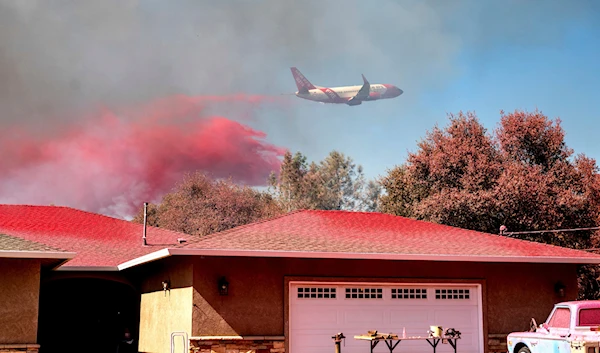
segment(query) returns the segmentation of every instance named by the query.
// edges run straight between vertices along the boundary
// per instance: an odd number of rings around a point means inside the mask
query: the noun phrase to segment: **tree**
[[[501,173],[500,154],[494,146],[494,142],[473,113],[460,113],[456,116],[449,115],[450,124],[444,131],[436,126],[418,145],[419,149],[417,153],[409,153],[406,164],[394,167],[381,181],[385,193],[381,199],[381,207],[384,212],[466,228],[475,228],[491,232],[495,224],[489,213],[494,209],[492,192],[497,184],[497,179]]]
[[[172,192],[164,196],[159,205],[149,204],[147,212],[147,224],[193,235],[202,236],[236,227],[280,214],[281,210],[269,194],[257,191],[249,187],[238,186],[230,180],[213,180],[206,174],[199,172],[185,176],[182,182],[177,185]],[[143,208],[132,221],[143,223]]]
[[[358,210],[373,211],[377,209],[378,199],[381,189],[379,185],[373,181],[366,183],[361,165],[355,164],[351,158],[337,151],[333,151],[324,159],[318,163],[313,162],[308,164],[305,156],[298,152],[293,155],[288,151],[285,155],[278,175],[272,172],[269,182],[272,191],[278,201],[287,212],[298,209],[347,210]]]
[[[406,163],[392,168],[381,180],[384,192],[380,200],[382,211],[389,213],[497,234],[501,225],[505,225],[510,232],[588,227],[596,226],[600,220],[600,178],[595,160],[582,155],[573,158],[573,151],[566,146],[560,120],[550,120],[540,112],[515,111],[509,114],[502,112],[499,125],[493,134],[489,134],[473,113],[449,115],[450,124],[444,129],[436,127],[419,142],[417,151],[409,154]],[[512,235],[524,239],[580,249],[588,248],[598,243],[591,231]],[[596,269],[581,271],[582,295],[589,297],[593,272],[600,272]]]
[[[375,212],[379,211],[379,200],[381,193],[382,189],[381,184],[376,181],[371,180],[367,183],[362,197],[361,197],[358,209],[368,212]]]
[[[274,188],[273,192],[283,209],[289,212],[295,209],[314,208],[313,202],[318,198],[318,193],[317,189],[311,187],[311,178],[315,173],[314,169],[317,167],[313,163],[310,167],[313,171],[309,173],[309,167],[306,161],[306,157],[299,152],[293,155],[288,150],[284,155],[280,170],[278,177],[273,171],[269,177],[268,183],[271,188]]]

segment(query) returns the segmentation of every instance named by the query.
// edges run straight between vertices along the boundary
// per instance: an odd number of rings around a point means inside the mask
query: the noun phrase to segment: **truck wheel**
[[[531,353],[531,352],[527,346],[525,346],[521,348],[520,349],[518,352],[519,353]]]

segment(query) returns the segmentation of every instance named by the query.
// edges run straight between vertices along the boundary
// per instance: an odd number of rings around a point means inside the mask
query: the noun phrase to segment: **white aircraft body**
[[[381,99],[388,99],[400,96],[404,92],[396,86],[389,84],[370,84],[363,74],[363,85],[335,87],[326,87],[316,86],[309,82],[306,78],[296,67],[292,67],[291,70],[297,86],[298,90],[295,94],[298,97],[309,100],[324,103],[346,104],[351,106],[360,105],[364,101],[373,101]]]

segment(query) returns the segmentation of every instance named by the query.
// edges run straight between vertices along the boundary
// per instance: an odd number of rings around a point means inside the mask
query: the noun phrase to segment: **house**
[[[10,316],[0,316],[0,345],[10,345],[11,352],[21,352],[15,344],[39,345],[41,353],[66,352],[81,352],[84,346],[86,352],[114,352],[116,346],[127,329],[136,339],[138,334],[140,293],[138,279],[129,277],[118,269],[119,264],[168,247],[177,247],[188,235],[150,227],[147,230],[147,245],[142,244],[144,231],[142,225],[66,207],[17,205],[0,205],[0,232],[22,243],[0,241],[0,249],[5,249],[12,259],[0,259],[1,268],[0,279],[5,283],[14,283],[9,287],[0,285],[0,312],[11,312]],[[17,314],[23,322],[30,322],[29,327],[16,323]],[[2,332],[7,332],[7,337],[3,337]],[[14,259],[18,255],[24,259]]]
[[[14,237],[4,234],[0,234],[0,289],[0,352],[23,352],[36,353],[40,350],[37,341],[40,281],[41,275],[57,267],[75,256],[75,253],[68,252],[42,244]]]
[[[170,352],[172,341],[178,349],[188,345],[189,352],[329,352],[334,349],[332,336],[341,331],[346,337],[343,352],[361,352],[370,348],[367,342],[354,340],[353,336],[371,330],[425,336],[430,325],[454,328],[463,334],[458,344],[460,352],[505,352],[504,339],[511,331],[528,329],[531,317],[542,322],[555,302],[575,299],[577,292],[577,266],[581,264],[600,264],[600,255],[384,214],[338,211],[300,211],[196,239],[179,233],[147,227],[147,246],[142,243],[143,225],[62,207],[24,206],[0,206],[0,233],[78,253],[75,257],[42,278],[39,344],[54,347],[48,331],[60,337],[59,324],[77,325],[89,347],[92,332],[99,332],[102,327],[129,329],[137,340],[139,352]],[[429,352],[432,348],[422,341],[401,341],[400,350]],[[63,346],[60,351],[77,351]],[[388,351],[384,345],[374,351]],[[106,322],[101,328],[96,322]]]

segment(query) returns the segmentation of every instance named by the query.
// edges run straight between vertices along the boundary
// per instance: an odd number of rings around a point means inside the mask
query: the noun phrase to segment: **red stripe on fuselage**
[[[382,98],[382,95],[380,93],[376,92],[370,92],[368,100],[377,100]]]

